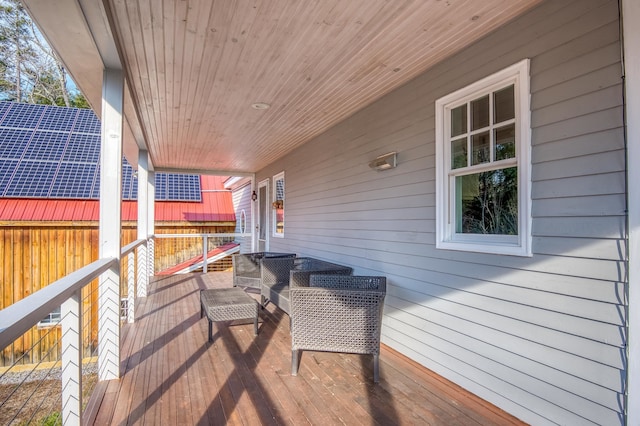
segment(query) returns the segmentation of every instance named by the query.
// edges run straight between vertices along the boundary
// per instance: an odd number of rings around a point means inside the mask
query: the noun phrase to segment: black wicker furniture
[[[289,290],[290,283],[297,283],[301,285],[308,285],[309,277],[313,274],[331,274],[348,275],[352,274],[353,268],[309,257],[297,257],[295,258],[266,258],[262,260],[261,275],[261,303],[264,307],[270,302],[288,314],[290,313]]]
[[[377,276],[319,275],[313,274],[307,283],[300,281],[291,281],[290,289],[292,353],[292,375],[297,375],[301,352],[304,350],[364,354],[373,354],[373,369],[374,383],[379,383],[379,357],[383,307],[386,290],[386,278]]]
[[[261,264],[263,259],[268,258],[292,258],[297,255],[290,253],[262,252],[250,253],[236,254],[232,256],[233,274],[233,287],[240,286],[260,289],[261,275]]]
[[[258,305],[257,301],[244,292],[241,288],[234,288],[209,289],[201,290],[200,294],[201,310],[200,317],[207,316],[208,322],[208,338],[209,342],[213,342],[212,329],[212,322],[217,321],[228,321],[248,319],[253,319],[254,323],[254,334],[258,335]]]

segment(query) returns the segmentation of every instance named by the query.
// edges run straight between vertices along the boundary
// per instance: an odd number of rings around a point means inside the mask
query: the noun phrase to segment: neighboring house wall
[[[382,342],[524,420],[536,424],[622,424],[624,404],[626,321],[625,292],[625,166],[618,8],[616,0],[548,1],[442,63],[256,174],[257,182],[286,171],[285,238],[271,240],[272,251],[288,251],[352,265],[358,274],[381,274],[389,277]],[[435,249],[435,100],[517,62],[525,58],[531,58],[533,257],[518,257]],[[388,151],[398,151],[398,168],[383,172],[371,171],[366,163]],[[382,377],[393,373],[382,365]]]
[[[251,196],[251,182],[248,183],[236,189],[234,189],[232,194],[234,209],[236,216],[236,224],[235,233],[252,233]],[[240,253],[252,252],[252,237],[239,237],[235,239],[240,243]],[[244,212],[244,230],[240,228],[243,224],[243,217],[242,212]]]

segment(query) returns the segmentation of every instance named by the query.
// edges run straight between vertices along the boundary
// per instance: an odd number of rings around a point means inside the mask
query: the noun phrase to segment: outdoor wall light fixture
[[[253,191],[251,197],[252,201],[256,201],[258,197],[255,191]]]
[[[375,170],[379,171],[391,169],[397,166],[397,152],[391,152],[386,154],[385,154],[378,157],[369,163],[369,167]]]

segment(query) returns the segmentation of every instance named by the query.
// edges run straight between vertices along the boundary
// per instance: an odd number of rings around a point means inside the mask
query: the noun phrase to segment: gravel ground
[[[20,372],[14,372],[8,371],[0,376],[0,385],[17,384],[24,382],[33,382],[43,380],[61,380],[61,368],[57,367],[55,368],[45,368]],[[83,364],[83,375],[93,374],[97,374],[97,363],[94,363]]]
[[[44,368],[40,369],[22,372],[8,372],[0,375],[0,425],[53,424],[60,424],[59,413],[61,409],[60,405],[61,387],[61,368]],[[87,402],[88,397],[93,389],[97,380],[97,362],[83,365],[83,404]]]

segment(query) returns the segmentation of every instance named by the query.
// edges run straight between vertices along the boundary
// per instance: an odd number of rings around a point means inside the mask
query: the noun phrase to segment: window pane
[[[510,125],[505,127],[501,128],[495,130],[495,161],[511,158],[515,158],[516,155],[515,150],[515,125]]]
[[[477,130],[488,126],[490,122],[489,121],[489,95],[484,96],[471,102],[471,112],[472,130]]]
[[[472,136],[472,165],[482,164],[490,161],[490,141],[489,132],[484,132]]]
[[[274,196],[275,200],[273,204],[274,212],[274,231],[273,231],[275,235],[284,235],[284,213],[285,191],[285,184],[284,177],[274,177]]]
[[[451,110],[451,136],[454,137],[462,134],[467,132],[467,106],[466,104]]]
[[[451,142],[451,162],[452,160],[451,168],[455,169],[463,167],[467,167],[467,139],[463,138]]]
[[[275,232],[278,234],[283,234],[284,232],[284,210],[283,208],[281,209],[276,209],[275,212],[275,222],[276,220],[275,228]]]
[[[494,123],[498,123],[515,118],[514,93],[514,86],[512,85],[504,89],[498,91],[494,93]]]
[[[457,177],[455,178],[456,204],[456,232],[460,233],[471,234],[517,235],[518,227],[517,167],[513,167]]]

